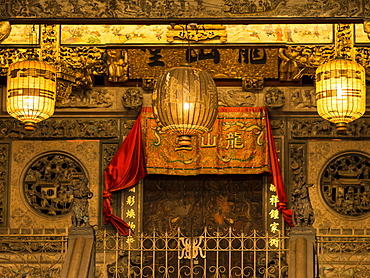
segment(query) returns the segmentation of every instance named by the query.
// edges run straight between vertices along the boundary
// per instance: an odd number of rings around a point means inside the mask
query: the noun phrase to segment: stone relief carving
[[[295,88],[290,90],[290,100],[293,105],[294,108],[311,108],[316,107],[316,96],[314,88],[303,88],[305,89],[299,88]]]
[[[104,144],[103,147],[103,156],[102,158],[103,162],[102,163],[103,169],[104,171],[112,159],[116,152],[118,148],[118,144]]]
[[[322,195],[325,201],[332,209],[341,214],[351,216],[356,216],[361,215],[370,211],[370,158],[360,154],[351,154],[343,155],[332,160],[325,168],[321,178],[321,182],[320,186]]]
[[[1,180],[0,180],[0,224],[5,222],[5,210],[6,212],[5,205],[5,181]]]
[[[49,119],[39,123],[34,131],[28,132],[23,129],[23,125],[19,121],[10,119],[8,120],[0,120],[0,139],[15,139],[38,138],[48,138],[52,137],[57,138],[119,138],[119,128],[117,119],[94,119],[90,120],[86,119],[76,119],[70,118],[68,119]]]
[[[370,148],[370,145],[367,140],[356,141],[352,140],[342,140],[338,141],[326,140],[308,140],[306,144],[308,157],[307,156],[308,174],[307,183],[314,183],[314,186],[309,189],[312,204],[315,214],[315,222],[313,225],[315,229],[318,228],[326,230],[335,228],[336,229],[367,229],[370,224],[370,219],[367,214],[360,216],[352,217],[338,213],[326,204],[321,189],[321,179],[323,172],[331,161],[333,161],[341,155],[351,153],[355,150],[362,154],[366,154]]]
[[[126,1],[90,0],[55,2],[36,0],[25,3],[21,0],[14,0],[12,1],[5,1],[0,7],[0,18],[70,18],[163,18],[177,18],[181,17],[198,18],[219,18],[251,16],[264,17],[268,15],[273,17],[277,16],[306,17],[322,16],[331,17],[356,17],[363,16],[367,17],[370,13],[368,10],[367,2],[352,0],[348,1],[340,0],[329,1],[319,0],[312,2],[305,2],[294,0],[263,0],[256,2],[241,2],[234,0],[221,1],[219,0],[212,1],[208,0],[198,1],[177,0],[172,2],[142,1],[137,2]]]
[[[127,136],[129,132],[133,126],[136,120],[124,120],[123,123],[122,130],[122,134],[123,136]]]
[[[338,133],[336,130],[335,124],[323,119],[314,119],[290,120],[291,134],[292,138],[313,138],[318,137],[324,138],[333,137],[338,138],[345,137],[368,138],[370,135],[370,120],[365,118],[361,118],[357,120],[348,124],[346,133]]]
[[[95,89],[90,89],[82,90],[84,89],[77,90],[73,90],[69,97],[56,102],[56,108],[108,108],[113,106],[114,102],[114,94],[106,89],[99,89],[93,88]]]
[[[100,144],[98,140],[67,140],[62,140],[43,141],[39,140],[12,140],[12,149],[14,154],[23,153],[21,161],[16,161],[14,156],[12,156],[9,181],[11,186],[9,186],[9,205],[11,209],[9,212],[11,218],[7,225],[11,228],[16,228],[33,227],[49,229],[58,228],[65,229],[71,226],[71,212],[62,215],[50,216],[36,211],[32,208],[27,199],[24,185],[26,174],[32,164],[37,162],[41,158],[50,154],[61,155],[72,159],[77,162],[79,167],[83,166],[84,173],[88,173],[89,183],[89,189],[93,192],[94,196],[89,202],[89,223],[92,225],[97,225],[100,213],[99,197],[101,193],[99,185],[99,171],[96,170],[100,168],[99,158],[100,148]],[[16,215],[14,209],[19,208],[24,211]],[[64,168],[59,172],[64,173]],[[54,184],[59,184],[57,179]],[[62,176],[59,180],[64,180]],[[76,175],[76,180],[78,179],[78,175]]]
[[[6,218],[5,220],[6,214],[5,214],[7,207],[7,201],[6,203],[7,197],[6,199],[7,192],[6,188],[8,177],[7,178],[8,168],[8,159],[9,153],[8,145],[6,144],[1,144],[0,147],[0,225],[5,222]]]
[[[218,96],[219,106],[234,107],[239,107],[254,106],[256,101],[256,97],[254,93],[246,91],[235,89],[228,89],[226,90],[222,89],[218,89]]]
[[[285,102],[285,99],[284,92],[277,88],[272,87],[266,91],[265,94],[265,105],[270,108],[279,108],[283,106]]]
[[[285,133],[284,128],[285,130],[285,122],[282,120],[271,120],[270,122],[274,137],[275,136],[283,136]]]
[[[312,226],[315,220],[313,210],[310,199],[309,194],[309,189],[313,184],[306,184],[305,163],[305,144],[289,144],[289,153],[290,161],[289,159],[290,171],[290,180],[292,184],[292,199],[293,219],[293,223],[297,226],[303,227]]]
[[[143,104],[143,92],[138,88],[128,88],[123,94],[122,98],[122,102],[124,107],[129,109],[138,110]]]
[[[295,226],[302,227],[312,226],[315,219],[313,210],[310,199],[309,192],[308,188],[314,184],[307,184],[301,180],[298,184],[295,184],[292,194],[292,200],[293,218],[293,222]]]
[[[84,198],[91,195],[84,195],[87,187],[87,178],[80,164],[73,159],[64,154],[49,154],[39,158],[32,163],[27,170],[24,179],[24,193],[29,205],[37,212],[50,216],[64,215],[70,212],[73,206],[74,210],[75,225],[80,225],[82,220],[86,222],[83,217],[85,216],[87,207],[85,204],[82,206],[81,200],[74,201],[74,196],[78,199]]]
[[[77,227],[84,227],[89,225],[89,214],[88,210],[89,204],[89,199],[92,199],[93,193],[89,190],[88,185],[88,181],[86,177],[80,177],[78,181],[74,180],[69,186],[72,191],[73,200],[72,211],[72,226]]]

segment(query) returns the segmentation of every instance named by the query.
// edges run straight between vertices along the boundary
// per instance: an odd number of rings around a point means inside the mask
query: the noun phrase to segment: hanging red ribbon
[[[142,136],[140,114],[133,127],[104,172],[105,182],[105,190],[103,193],[104,203],[103,207],[104,221],[105,224],[111,223],[122,235],[128,235],[132,232],[128,224],[114,214],[111,206],[112,192],[130,188],[134,186],[143,178],[147,175]]]

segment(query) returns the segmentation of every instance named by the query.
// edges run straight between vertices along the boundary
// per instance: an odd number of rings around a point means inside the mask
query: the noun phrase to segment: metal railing
[[[150,234],[142,234],[130,237],[122,237],[117,234],[109,234],[106,230],[97,241],[103,243],[97,247],[97,252],[103,252],[103,263],[106,267],[109,277],[121,278],[126,277],[158,277],[165,278],[180,277],[203,278],[210,277],[215,278],[238,277],[272,277],[279,278],[288,277],[288,267],[286,260],[287,248],[285,247],[288,237],[278,234],[271,235],[254,231],[249,234],[240,233],[235,234],[231,228],[223,231],[204,229],[199,235],[192,237],[186,237],[180,230],[170,233],[159,234],[155,231]]]
[[[319,230],[316,236],[318,268],[318,274],[320,278],[361,278],[370,277],[370,230],[365,230],[336,229],[325,232]]]
[[[21,278],[25,277],[30,278],[55,278],[60,277],[60,272],[67,246],[68,229],[63,230],[55,229],[8,229],[0,231],[0,278]]]

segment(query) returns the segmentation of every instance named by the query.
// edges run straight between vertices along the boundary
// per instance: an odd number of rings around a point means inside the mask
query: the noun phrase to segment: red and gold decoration
[[[210,133],[197,137],[191,150],[181,150],[175,151],[171,142],[175,135],[161,132],[159,127],[156,123],[151,108],[145,107],[139,116],[130,132],[105,170],[105,191],[103,191],[105,224],[111,223],[122,235],[132,235],[132,227],[114,214],[111,204],[112,192],[133,188],[143,178],[148,174],[169,174],[180,175],[211,174],[215,173],[222,174],[236,174],[240,173],[249,174],[271,173],[271,183],[276,187],[276,196],[274,203],[287,222],[292,226],[292,211],[287,209],[286,204],[288,200],[286,195],[271,127],[265,107],[220,107],[218,117]]]
[[[142,123],[145,142],[146,166],[149,174],[183,175],[214,174],[261,174],[270,170],[266,128],[266,112],[258,108],[242,108],[236,107],[228,108],[220,107],[218,110],[218,116],[211,130],[192,138],[192,146],[185,150],[176,148],[173,143],[176,139],[176,135],[165,133],[160,131],[150,108],[143,108],[142,113]]]
[[[6,101],[7,111],[11,116],[23,122],[26,130],[34,130],[35,124],[50,117],[54,112],[56,96],[56,71],[55,67],[46,63],[35,60],[29,60],[12,63],[9,67],[7,81],[7,97]]]
[[[316,93],[317,107],[319,115],[325,119],[335,123],[338,131],[345,131],[347,123],[351,122],[361,117],[365,113],[366,105],[366,94],[365,71],[364,67],[353,61],[342,58],[337,58],[318,67],[316,71]]]
[[[209,131],[213,124],[216,118],[218,104],[217,89],[213,79],[207,72],[191,67],[182,66],[167,70],[159,79],[153,92],[153,101],[152,103],[154,116],[163,132],[169,131],[177,134],[178,150],[191,150],[191,136]]]

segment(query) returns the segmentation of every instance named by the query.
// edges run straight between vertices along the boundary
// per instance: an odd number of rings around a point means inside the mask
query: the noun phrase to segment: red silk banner
[[[140,119],[140,114],[133,127],[124,141],[105,170],[104,175],[105,179],[105,190],[103,194],[104,201],[103,206],[104,223],[106,224],[110,223],[123,235],[133,234],[128,224],[114,214],[111,204],[112,192],[130,188],[134,186],[143,178],[147,175],[145,163],[144,150],[142,142],[142,131]]]

